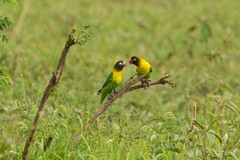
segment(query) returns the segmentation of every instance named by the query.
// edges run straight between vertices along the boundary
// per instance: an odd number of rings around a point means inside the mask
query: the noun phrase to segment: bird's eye
[[[134,58],[133,61],[136,61],[136,58]]]
[[[119,61],[119,65],[122,65],[124,63],[120,62]]]

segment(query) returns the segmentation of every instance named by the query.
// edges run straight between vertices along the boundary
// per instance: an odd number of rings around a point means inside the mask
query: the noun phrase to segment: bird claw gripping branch
[[[141,79],[142,85],[144,88],[145,89],[151,86],[151,80],[147,79],[143,79],[142,81]]]

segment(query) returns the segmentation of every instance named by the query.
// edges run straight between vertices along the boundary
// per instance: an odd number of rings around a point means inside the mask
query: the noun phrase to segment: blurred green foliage
[[[3,31],[7,29],[11,26],[12,23],[8,17],[0,17],[0,30]],[[0,41],[3,42],[7,42],[8,40],[8,38],[6,34],[0,34]]]
[[[0,54],[1,65],[8,67],[13,83],[8,90],[0,93],[0,133],[0,159],[20,159],[24,144],[34,117],[45,86],[55,68],[69,32],[74,25],[89,24],[93,30],[94,36],[93,40],[84,47],[72,47],[68,56],[61,81],[50,97],[43,112],[36,135],[28,156],[33,159],[207,159],[238,159],[240,154],[239,130],[240,96],[239,76],[240,44],[239,36],[240,32],[240,3],[236,0],[231,1],[221,0],[217,2],[205,0],[201,1],[187,0],[180,1],[174,0],[167,1],[161,0],[139,1],[109,0],[99,1],[95,0],[89,1],[61,1],[56,2],[45,0],[41,1],[19,1],[17,6],[4,6],[1,12],[8,13],[15,25],[5,32],[13,37],[8,44],[1,47]],[[178,86],[174,89],[168,86],[157,86],[146,89],[150,96],[143,90],[135,91],[118,99],[79,140],[70,145],[70,137],[80,129],[81,125],[99,106],[99,98],[96,93],[111,70],[114,63],[119,60],[127,61],[133,55],[142,56],[151,63],[154,73],[150,76],[154,80],[166,74],[171,74],[171,80]],[[135,67],[128,64],[123,73],[123,83],[135,73]],[[189,132],[192,119],[193,103],[197,103],[197,114],[195,131]],[[54,137],[50,146],[44,153],[44,146],[49,137]],[[9,8],[14,8],[9,12]]]
[[[9,71],[8,68],[0,66],[0,91],[7,90],[9,86],[13,83],[9,75]],[[8,29],[12,24],[11,20],[8,17],[0,16],[0,31],[2,31],[2,32]],[[8,40],[8,38],[6,34],[1,34],[0,32],[0,42],[7,42]],[[3,3],[9,2],[10,3],[14,3],[14,1],[8,0],[4,0]]]
[[[11,85],[13,83],[10,77],[9,76],[9,70],[5,67],[0,67],[0,89],[3,90],[9,87],[9,85]]]
[[[4,16],[0,15],[0,31],[2,32],[8,29],[12,24],[12,23],[9,17]],[[8,40],[8,36],[6,34],[2,33],[0,33],[0,42],[7,42]],[[1,0],[0,2],[7,3],[5,2],[12,3],[16,3],[16,1],[14,0]]]

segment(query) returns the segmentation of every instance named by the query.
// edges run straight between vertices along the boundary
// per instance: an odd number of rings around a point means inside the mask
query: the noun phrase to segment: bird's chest
[[[137,72],[140,74],[145,74],[149,72],[150,70],[148,66],[146,65],[142,65],[141,67],[137,67]]]
[[[121,83],[122,79],[122,72],[115,72],[113,75],[113,81],[117,83],[117,84]]]

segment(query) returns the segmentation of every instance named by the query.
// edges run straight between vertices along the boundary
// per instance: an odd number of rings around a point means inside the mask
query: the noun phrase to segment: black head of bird
[[[129,63],[133,64],[137,66],[138,66],[139,62],[139,58],[135,56],[132,56],[129,61]]]
[[[122,71],[122,70],[126,65],[127,64],[123,61],[119,61],[115,63],[114,68],[116,71]]]

